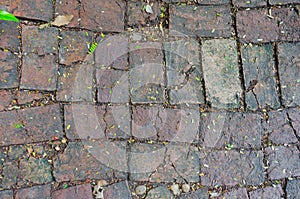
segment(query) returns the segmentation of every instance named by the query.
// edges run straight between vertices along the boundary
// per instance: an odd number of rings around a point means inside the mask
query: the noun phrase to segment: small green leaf
[[[19,22],[19,19],[18,19],[13,15],[3,10],[0,10],[0,20],[11,21]]]
[[[66,184],[63,186],[63,190],[64,189],[68,188],[68,184]]]
[[[13,125],[15,127],[13,128],[19,129],[25,127],[21,124],[17,123]]]

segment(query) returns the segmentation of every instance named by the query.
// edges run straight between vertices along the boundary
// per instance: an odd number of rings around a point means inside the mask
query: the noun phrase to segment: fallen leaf
[[[73,18],[75,16],[71,15],[59,15],[59,17],[58,15],[52,23],[51,21],[51,25],[60,26],[66,25],[70,23],[70,22]]]

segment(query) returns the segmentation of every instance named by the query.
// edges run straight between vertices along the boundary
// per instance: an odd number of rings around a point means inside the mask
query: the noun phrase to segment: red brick
[[[0,90],[0,111],[1,111],[8,107],[10,104],[15,98],[15,97],[11,91],[4,90]]]
[[[65,26],[69,27],[78,27],[79,25],[79,12],[80,6],[79,1],[60,0],[56,0],[55,9],[55,14],[56,16],[61,15],[73,15],[73,18],[68,25]]]
[[[81,21],[80,22],[81,26],[88,29],[97,31],[112,32],[122,32],[124,29],[124,20],[125,6],[125,2],[122,0],[110,1],[112,0],[100,0],[102,1],[94,0],[86,0],[82,2],[82,4],[80,10]]]
[[[15,1],[11,1],[10,7],[10,11],[16,16],[33,19],[41,20],[46,21],[50,21],[52,18],[53,9],[53,5],[52,0],[13,0]]]
[[[92,192],[90,184],[87,184],[83,185],[76,185],[76,186],[65,189],[58,190],[54,192],[52,198],[55,199],[70,199],[68,198],[77,199],[93,199]]]
[[[205,6],[183,5],[175,5],[170,7],[170,35],[187,35],[191,36],[212,37],[230,37],[232,32],[231,21],[230,6]]]
[[[21,51],[20,50],[20,39],[19,41],[20,34],[19,30],[20,28],[19,23],[8,21],[0,21],[0,47],[2,48],[9,49],[15,52]]]
[[[131,195],[127,181],[121,181],[123,182],[116,183],[109,186],[104,189],[104,194],[103,192],[104,198],[111,199],[116,199],[120,198],[125,199],[131,199]]]
[[[25,199],[38,198],[43,199],[50,198],[51,196],[51,186],[50,184],[48,185],[34,186],[29,188],[25,188],[17,190],[16,196],[15,199]]]
[[[33,101],[36,100],[42,99],[44,96],[44,95],[37,91],[20,91],[16,93],[16,96],[18,104],[25,104]]]
[[[14,88],[18,86],[19,84],[19,77],[18,70],[19,60],[17,56],[10,52],[5,52],[0,50],[0,88]]]

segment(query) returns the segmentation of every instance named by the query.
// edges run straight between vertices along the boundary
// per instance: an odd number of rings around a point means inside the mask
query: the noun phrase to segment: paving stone
[[[299,63],[300,57],[300,43],[283,43],[278,45],[278,54],[279,52],[278,58],[279,64],[278,69],[279,67],[279,74],[283,104],[286,106],[292,106],[299,105],[300,103],[300,94],[299,96],[300,90],[300,61]]]
[[[104,198],[111,199],[131,199],[131,195],[127,181],[121,181],[123,182],[116,183],[106,187],[103,192]]]
[[[11,190],[7,190],[5,191],[0,191],[0,198],[5,199],[13,199],[13,191]]]
[[[75,62],[86,60],[85,59],[89,49],[88,47],[91,43],[93,38],[92,37],[92,33],[88,31],[76,31],[65,30],[61,31],[61,39],[59,47],[59,63],[61,64],[68,65],[68,66]]]
[[[15,98],[12,92],[7,90],[0,90],[0,111],[1,111],[8,107]]]
[[[1,179],[0,180],[0,188],[5,188],[3,189],[11,188],[16,184],[18,176],[18,162],[16,161],[6,161],[3,165],[2,173],[0,174],[4,177]]]
[[[30,199],[35,198],[46,199],[51,198],[51,185],[49,184],[46,185],[36,186],[28,188],[25,188],[17,190],[16,196],[15,199]]]
[[[98,102],[109,103],[109,102],[116,103],[129,103],[129,73],[130,72],[111,69],[98,69],[96,73],[97,82],[97,86]]]
[[[51,27],[40,29],[36,26],[30,26],[22,25],[22,48],[24,53],[34,53],[40,55],[53,54],[57,54],[58,48],[58,36],[59,32],[57,28]]]
[[[207,40],[203,42],[202,51],[202,61],[205,84],[206,88],[207,100],[211,103],[213,107],[220,108],[237,108],[241,105],[239,103],[242,91],[241,87],[241,83],[239,77],[239,70],[237,56],[237,50],[236,41],[228,39],[214,39],[212,40]]]
[[[82,27],[93,30],[97,31],[112,32],[122,32],[124,29],[124,24],[125,6],[125,2],[122,0],[118,0],[114,1],[106,0],[101,1],[95,0],[86,0],[82,2],[80,9],[80,13],[81,19],[80,23]],[[96,15],[94,14],[97,13]]]
[[[122,70],[126,70],[129,69],[128,56],[128,39],[126,36],[122,35],[113,35],[111,36],[109,35],[104,37],[104,39],[99,41],[97,47],[95,51],[95,60],[96,66],[97,66]]]
[[[156,144],[134,143],[133,142],[130,149],[129,162],[130,179],[136,181],[148,181],[151,174],[154,171],[164,162],[164,157],[166,149],[163,145]]]
[[[167,86],[170,90],[170,103],[172,104],[189,103],[202,104],[204,103],[203,88],[202,82],[203,76],[200,68],[199,47],[199,43],[195,40],[191,39],[187,40],[183,40],[168,42],[164,42],[164,47],[166,60],[167,80]]]
[[[105,115],[106,129],[105,133],[108,138],[117,138],[126,139],[130,137],[131,135],[130,130],[131,132],[131,117],[130,108],[126,105],[119,105],[117,106],[109,106],[107,107],[107,111]]]
[[[52,0],[14,0],[16,1],[11,1],[10,8],[11,12],[16,16],[32,19],[47,21],[49,21],[52,19],[53,5]]]
[[[18,92],[17,91],[16,96],[18,104],[24,104],[32,102],[35,100],[38,100],[44,98],[44,95],[38,91],[29,91],[25,90],[25,91],[22,90]]]
[[[279,4],[277,5],[287,4],[296,3],[300,3],[300,1],[298,0],[269,0],[269,3],[272,5]]]
[[[10,52],[5,52],[0,50],[0,88],[13,88],[18,87],[19,83],[19,77],[18,70],[19,60],[17,56]]]
[[[161,43],[153,42],[145,42],[141,43],[134,43],[130,44],[130,87],[131,99],[133,103],[161,103],[165,101],[164,96],[164,86],[163,56],[162,47]]]
[[[291,123],[290,125],[291,125],[295,134],[300,137],[300,109],[297,108],[287,109],[288,118]]]
[[[270,179],[278,179],[292,177],[300,176],[300,171],[299,169],[300,165],[299,150],[297,147],[293,146],[286,147],[284,146],[277,146],[273,147],[270,147],[266,148],[267,158],[268,163],[269,161],[269,168],[267,169]]]
[[[11,0],[4,0],[0,2],[0,9],[2,10],[9,11],[10,1]]]
[[[137,26],[142,25],[142,26],[147,24],[149,25],[154,23],[158,23],[159,17],[160,19],[161,9],[161,5],[159,2],[155,1],[149,2],[149,4],[148,4],[142,1],[132,0],[128,2],[127,8],[127,12],[128,22],[127,22],[129,26]],[[150,5],[153,13],[150,13],[146,12],[146,8],[145,7],[146,5]]]
[[[261,123],[260,115],[252,113],[237,113],[215,112],[209,113],[202,113],[200,123],[200,144],[206,147],[215,148],[261,148],[261,142],[263,129]]]
[[[270,134],[268,138],[268,140],[275,144],[285,144],[298,143],[298,140],[291,125],[290,125],[288,116],[286,111],[273,111],[268,113],[268,122],[266,125],[266,131]]]
[[[208,199],[209,197],[208,193],[208,189],[206,188],[202,188],[197,190],[190,192],[192,193],[188,193],[182,194],[180,197],[179,195],[179,199]]]
[[[297,199],[298,196],[299,198],[300,186],[300,181],[299,179],[297,180],[289,180],[287,181],[286,190],[286,195],[287,199]]]
[[[262,189],[259,189],[252,191],[249,192],[250,199],[262,198],[267,199],[280,199],[284,197],[284,191],[283,191],[281,186],[279,185],[275,185],[272,187],[266,187]]]
[[[133,113],[132,132],[135,137],[139,139],[151,139],[165,141],[180,142],[184,142],[188,143],[197,142],[198,138],[198,133],[199,115],[198,111],[190,109],[165,109],[159,106],[145,107],[137,106],[139,107],[133,107]]]
[[[110,180],[115,178],[120,179],[126,178],[126,174],[110,168],[126,171],[126,152],[124,147],[115,147],[120,145],[113,144],[109,141],[95,142],[84,142],[80,142],[82,143],[70,142],[67,147],[64,151],[64,153],[58,155],[54,160],[54,176],[57,182],[68,181],[91,179],[101,179]],[[103,164],[108,164],[111,168],[108,167]],[[114,151],[117,148],[118,151]],[[90,148],[87,146],[91,146]]]
[[[206,186],[224,185],[229,186],[233,186],[238,184],[253,185],[259,185],[263,183],[265,178],[264,176],[263,163],[263,153],[260,151],[243,151],[242,153],[235,151],[212,151],[207,153],[205,152],[200,153],[201,171],[205,175],[201,177],[201,183]]]
[[[234,189],[230,191],[223,194],[222,196],[218,197],[218,199],[226,199],[235,198],[233,199],[238,198],[249,199],[247,192],[247,189],[245,188],[237,188],[239,189]]]
[[[79,25],[79,13],[80,5],[78,1],[59,0],[58,0],[56,0],[55,7],[55,12],[56,16],[61,15],[73,15],[73,19],[71,20],[69,24],[65,25],[68,27],[78,27]]]
[[[163,198],[174,199],[174,196],[172,194],[166,187],[162,186],[158,186],[158,187],[151,189],[148,193],[146,197],[146,199],[150,199]]]
[[[241,7],[254,7],[265,6],[267,5],[267,1],[265,0],[250,0],[252,1],[244,0],[233,0],[233,2],[234,6]]]
[[[150,181],[158,183],[161,182],[176,182],[180,183],[187,182],[199,182],[200,164],[197,148],[193,147],[189,147],[189,145],[172,145],[167,146],[166,156],[165,159],[165,163],[157,168],[150,176]]]
[[[74,104],[70,105],[64,105],[64,114],[65,130],[67,138],[72,140],[77,139],[100,139],[105,137],[105,133],[106,125],[104,118],[106,110],[106,106],[98,106],[82,104]]]
[[[62,122],[60,116],[60,109],[58,105],[49,105],[49,106],[26,109],[20,110],[16,112],[14,111],[4,112],[0,113],[0,125],[1,129],[0,134],[1,134],[0,145],[21,144],[31,142],[37,142],[49,140],[53,139],[53,137],[61,138],[63,133],[62,128]]]
[[[22,73],[20,87],[22,89],[31,89],[44,90],[51,91],[56,89],[57,79],[58,64],[56,62],[56,56],[54,55],[46,55],[41,57],[41,56],[34,54],[29,54],[25,56],[24,55],[23,60]]]
[[[231,21],[231,14],[229,6],[205,6],[183,5],[175,5],[170,7],[170,22],[169,26],[171,35],[184,35],[206,37],[230,37],[232,32]]]
[[[272,45],[269,44],[261,46],[254,45],[256,46],[242,46],[241,50],[242,52],[243,70],[245,82],[246,92],[246,103],[248,109],[253,110],[269,107],[276,109],[280,107],[280,103],[278,98],[277,89],[276,91],[275,64],[273,58],[273,54]]]
[[[231,2],[228,0],[196,0],[197,3],[201,5],[204,4],[210,4],[208,5],[215,4],[228,4]]]
[[[259,10],[250,10],[238,11],[236,17],[237,32],[238,34],[239,39],[243,41],[244,42],[253,42],[255,43],[260,42],[264,42],[277,41],[279,37],[279,33],[280,31],[278,26],[277,25],[277,19],[268,17],[269,14],[267,9],[261,9]]]
[[[20,160],[19,175],[20,181],[22,181],[18,183],[29,182],[39,184],[47,183],[53,181],[52,172],[51,166],[47,160],[48,159],[39,159],[32,157],[31,156],[28,160],[24,159]]]
[[[84,184],[82,185],[78,185],[64,189],[58,190],[53,192],[53,194],[52,198],[55,199],[64,199],[68,198],[77,199],[93,199],[92,193],[91,186],[90,184]]]
[[[93,72],[94,74],[93,66],[87,62],[83,63],[77,63],[73,65],[70,67],[60,67],[58,73],[57,95],[56,97],[58,101],[81,101],[94,102],[93,80]]]
[[[20,28],[20,24],[15,22],[7,21],[0,21],[0,27],[1,25],[0,32],[0,47],[6,49],[8,49],[15,52],[19,52],[20,50],[20,39],[19,41],[20,35],[20,31],[19,33]]]
[[[11,145],[13,146],[9,146],[9,149],[7,155],[10,160],[15,160],[17,161],[25,157],[28,153],[27,148],[21,145]]]

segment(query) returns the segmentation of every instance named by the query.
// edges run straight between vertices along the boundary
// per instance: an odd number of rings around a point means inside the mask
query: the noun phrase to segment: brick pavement
[[[0,2],[0,8],[9,11],[20,19],[20,23],[0,21],[0,199],[47,198],[59,199],[70,198],[136,199],[141,198],[193,198],[197,199],[216,198],[299,198],[300,182],[300,55],[300,0],[255,0],[251,1],[225,0],[151,0],[147,1],[133,0],[84,0],[78,1],[56,0],[19,0],[11,1],[5,0]],[[61,27],[49,24],[59,15],[74,15],[69,23]],[[99,45],[93,53],[88,53],[94,41]]]

